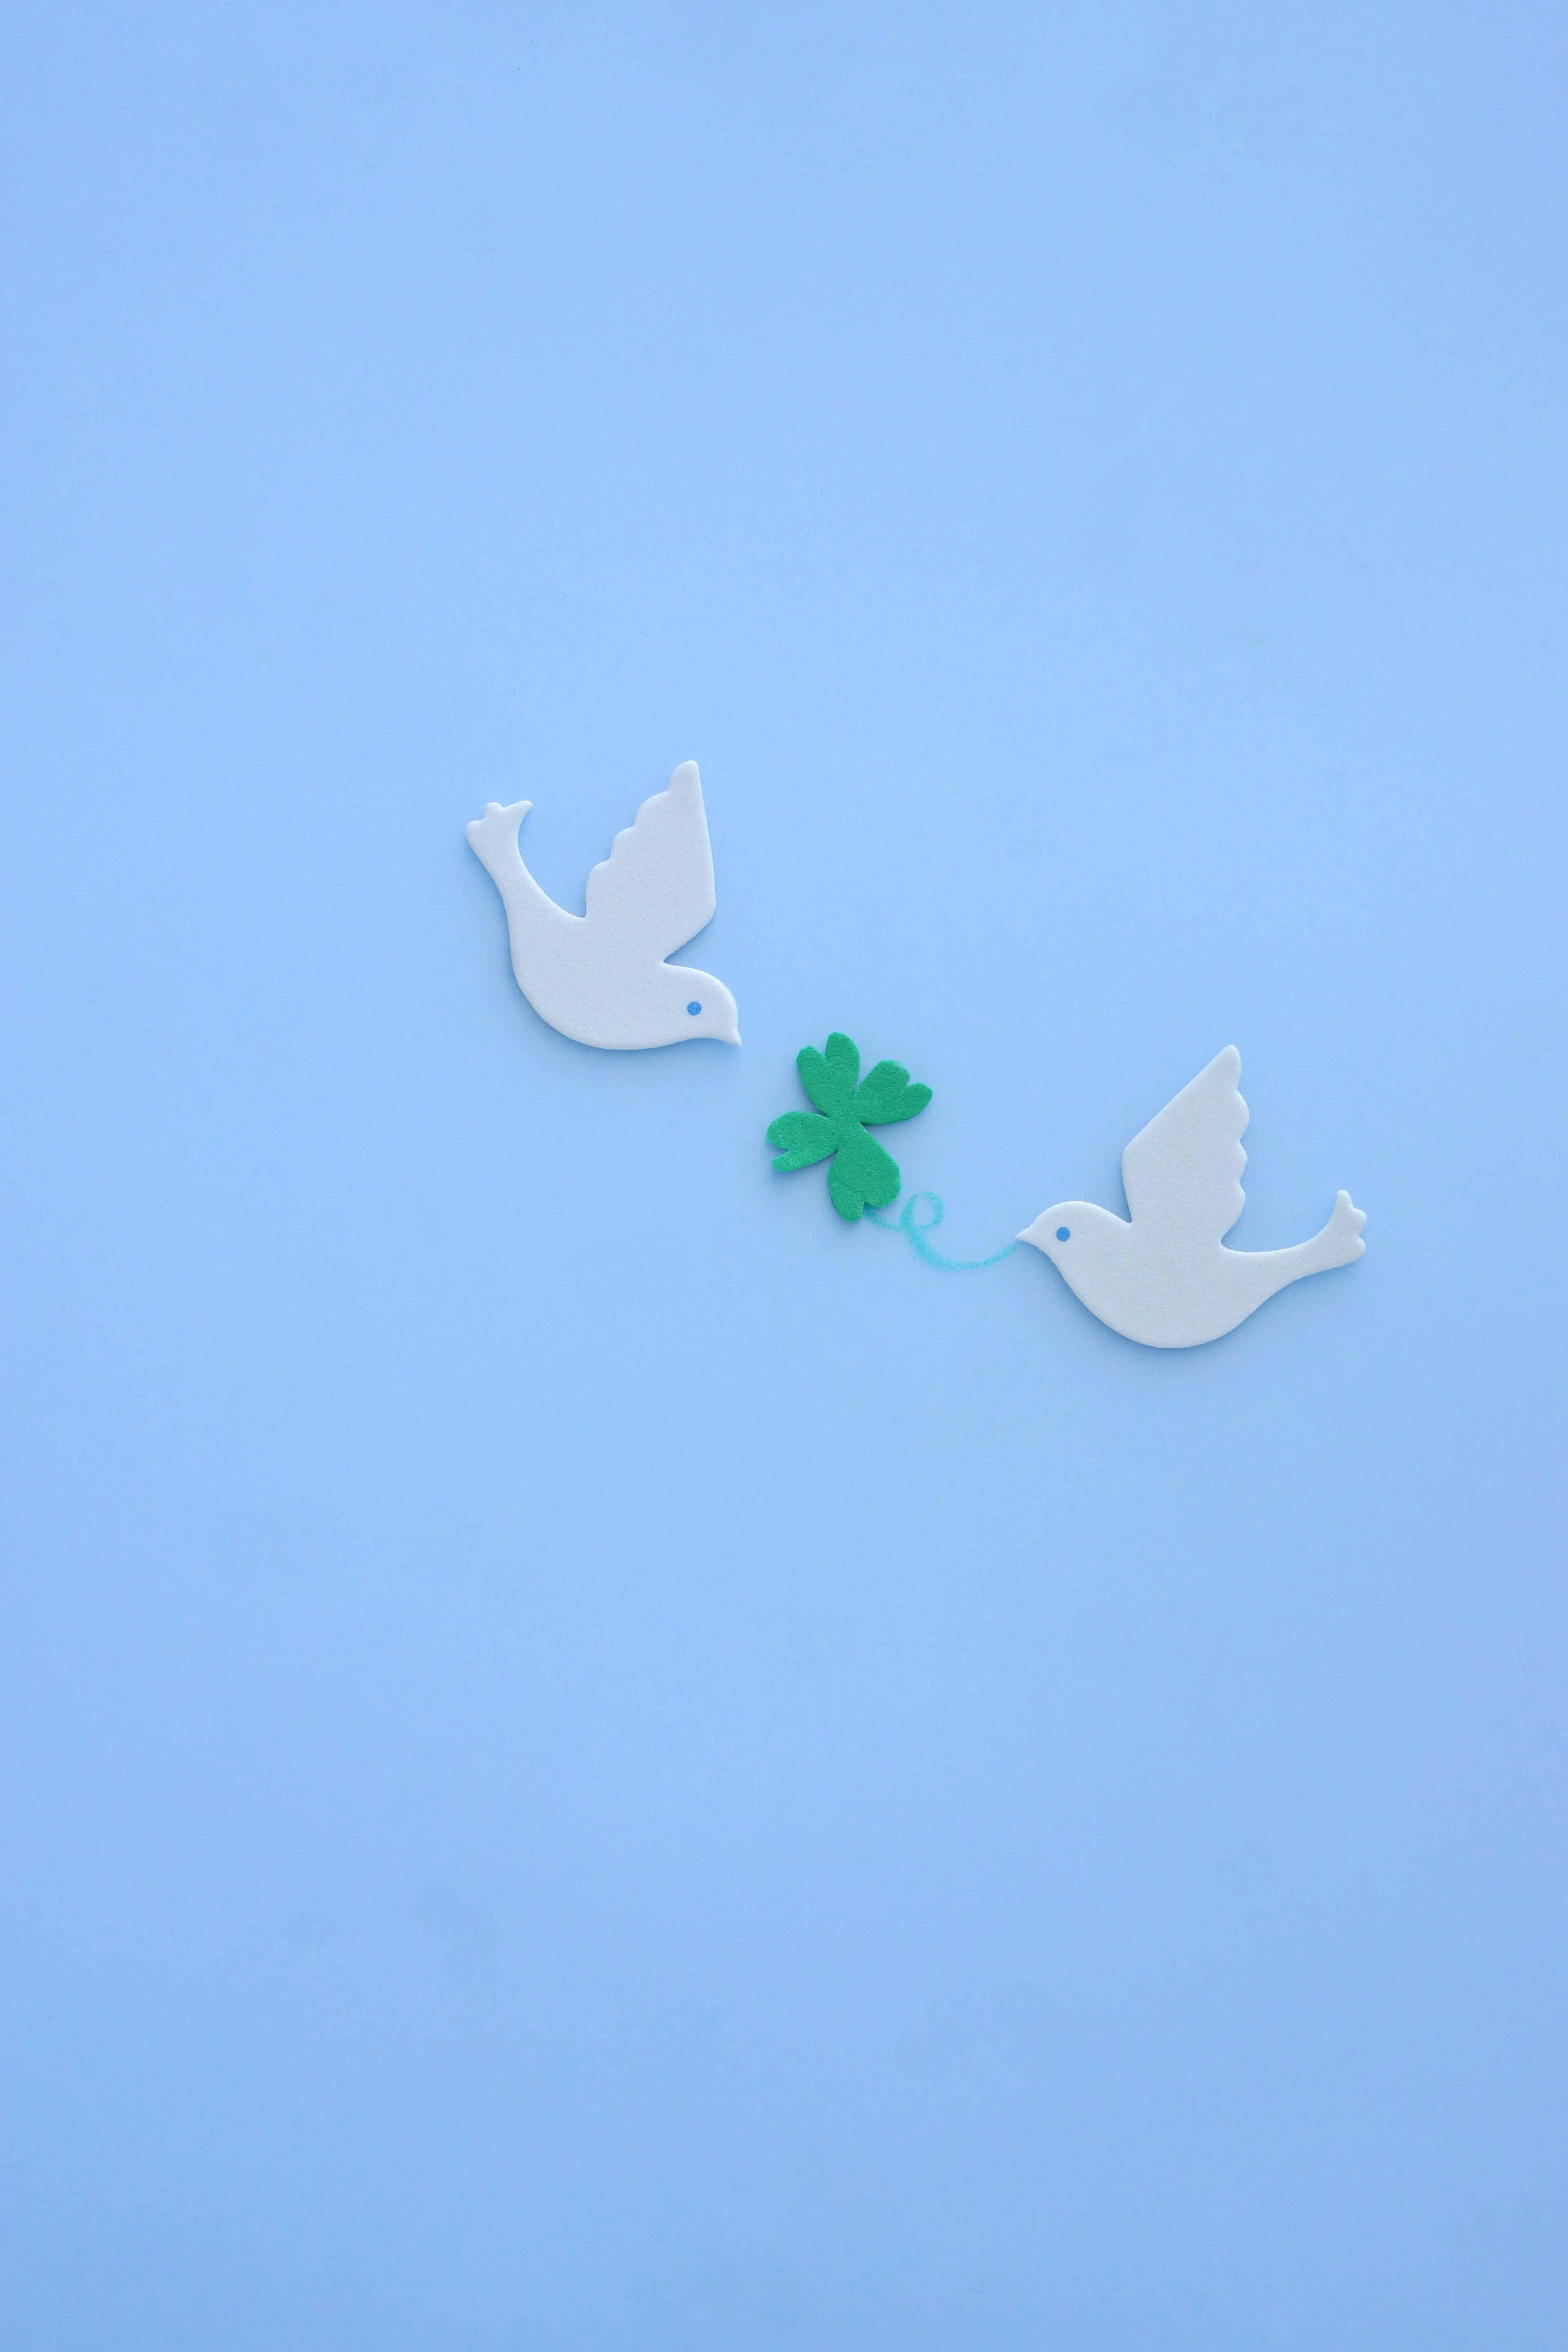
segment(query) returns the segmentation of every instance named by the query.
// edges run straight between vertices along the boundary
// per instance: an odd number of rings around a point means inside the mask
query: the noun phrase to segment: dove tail
[[[1356,1209],[1348,1192],[1342,1189],[1337,1193],[1334,1210],[1318,1239],[1325,1252],[1323,1262],[1326,1267],[1352,1263],[1364,1254],[1365,1244],[1361,1236],[1367,1214]]]

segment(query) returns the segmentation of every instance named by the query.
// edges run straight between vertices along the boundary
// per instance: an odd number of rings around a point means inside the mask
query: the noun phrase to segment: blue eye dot
[[[1065,1242],[1070,1239],[1070,1229],[1065,1226],[1056,1229],[1056,1238],[1061,1242]]]
[[[694,1016],[700,1014],[702,1009],[700,1002],[690,1001],[687,1006],[688,1014]]]

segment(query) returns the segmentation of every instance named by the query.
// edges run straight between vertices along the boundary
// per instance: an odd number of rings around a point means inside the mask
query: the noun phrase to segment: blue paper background
[[[1548,5],[24,5],[7,17],[8,290],[5,1286],[10,2352],[1550,2352],[1568,2339],[1563,2007],[1563,850],[1568,23]],[[1254,1108],[1243,1245],[1302,1238],[1345,1184],[1371,1215],[1364,1262],[1293,1290],[1219,1346],[1172,1358],[1113,1339],[1032,1253],[960,1278],[829,1213],[820,1175],[771,1176],[762,1129],[797,1097],[792,1055],[837,1025],[937,1089],[897,1155],[950,1204],[943,1243],[978,1255],[1064,1194],[1116,1202],[1121,1144],[1226,1042]],[[746,1046],[599,1056],[545,1031],[511,985],[498,899],[461,835],[487,798],[533,797],[526,853],[563,898],[684,757],[703,765],[721,911],[692,953],[735,989]]]

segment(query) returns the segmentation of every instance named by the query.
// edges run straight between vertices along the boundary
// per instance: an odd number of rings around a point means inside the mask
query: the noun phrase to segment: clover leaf
[[[858,1220],[867,1207],[884,1208],[898,1195],[901,1181],[897,1162],[865,1129],[911,1118],[932,1099],[930,1087],[910,1083],[908,1070],[895,1062],[881,1061],[860,1081],[858,1049],[848,1036],[836,1032],[828,1037],[825,1054],[808,1046],[798,1055],[796,1065],[803,1086],[816,1110],[785,1112],[767,1129],[767,1141],[778,1150],[773,1168],[784,1172],[831,1159],[827,1185],[832,1204],[847,1222]]]

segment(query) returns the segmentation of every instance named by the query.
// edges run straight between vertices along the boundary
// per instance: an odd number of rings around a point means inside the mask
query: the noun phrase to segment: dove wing
[[[1238,1088],[1240,1056],[1236,1047],[1226,1047],[1126,1146],[1121,1162],[1124,1191],[1134,1222],[1145,1219],[1195,1242],[1217,1242],[1236,1223],[1246,1203],[1240,1178],[1247,1158],[1240,1141],[1250,1114]]]
[[[716,902],[712,860],[698,767],[688,761],[676,769],[666,790],[643,803],[632,825],[615,835],[609,857],[591,869],[586,885],[585,904],[587,919],[661,961],[688,941],[711,919]]]

